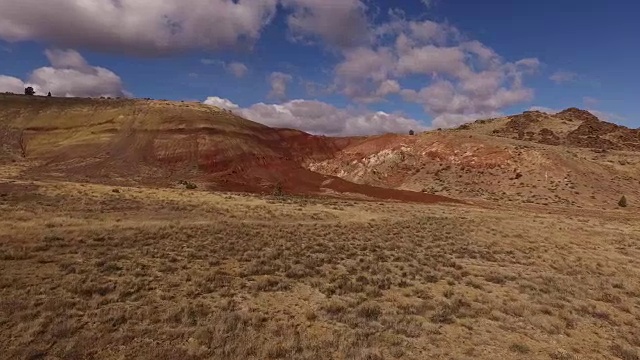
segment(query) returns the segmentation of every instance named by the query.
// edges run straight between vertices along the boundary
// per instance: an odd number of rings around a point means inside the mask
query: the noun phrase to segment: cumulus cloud
[[[278,0],[165,0],[161,1],[115,0],[88,1],[82,0],[50,0],[43,2],[39,0],[0,0],[0,38],[9,41],[43,40],[62,47],[83,47],[95,49],[146,55],[194,49],[216,50],[223,47],[236,45],[246,40],[250,43],[258,39],[264,26],[272,20]]]
[[[282,100],[286,99],[287,95],[286,94],[288,85],[293,79],[291,75],[279,72],[274,72],[269,76],[269,81],[271,89],[268,95],[269,98],[278,100]]]
[[[249,71],[248,67],[244,64],[240,62],[235,62],[227,63],[227,62],[215,59],[204,58],[199,61],[205,65],[218,65],[222,67],[229,73],[233,75],[237,78],[242,78],[247,75]]]
[[[438,47],[431,45],[422,47],[412,48],[398,58],[397,69],[400,75],[421,74],[446,74],[455,76],[459,76],[466,71],[470,71],[465,63],[465,54],[461,48],[457,47]]]
[[[231,110],[235,110],[240,108],[240,106],[227,99],[225,99],[218,97],[208,97],[203,103],[207,105],[215,106],[220,108],[223,109]]]
[[[89,65],[83,57],[75,50],[63,50],[55,49],[44,51],[52,66],[39,68],[33,71],[25,82],[15,77],[0,76],[0,91],[8,91],[21,94],[26,86],[32,86],[37,94],[45,94],[50,91],[56,96],[67,97],[98,97],[103,96],[122,97],[130,95],[124,89],[122,81],[118,75],[107,69]]]
[[[382,98],[376,94],[383,85],[390,77],[395,70],[396,59],[391,48],[382,47],[374,50],[366,47],[360,47],[344,52],[345,60],[336,66],[335,70],[336,80],[336,87],[340,89],[342,93],[352,99],[363,102],[373,102],[378,101]]]
[[[347,48],[368,42],[371,38],[371,27],[367,12],[366,0],[165,0],[161,1],[123,0],[49,0],[45,2],[38,0],[0,0],[0,38],[11,42],[22,41],[45,41],[59,47],[86,48],[102,51],[120,52],[148,56],[196,49],[213,50],[239,45],[250,46],[259,39],[263,30],[275,17],[279,4],[288,11],[286,17],[290,38],[296,41],[309,42],[320,40],[333,47]]]
[[[578,79],[578,74],[574,73],[575,72],[562,71],[558,71],[556,72],[550,76],[550,80],[554,81],[557,84],[562,84],[574,82]]]
[[[401,89],[400,84],[395,80],[385,80],[380,86],[376,92],[376,96],[381,97],[385,97],[390,94],[400,93]]]
[[[0,75],[0,92],[7,92],[19,94],[24,92],[25,84],[21,79],[15,77]]]
[[[315,97],[331,94],[335,91],[333,85],[328,85],[316,82],[303,79],[300,79],[300,85],[304,87],[308,96]]]
[[[314,40],[318,38],[332,46],[340,48],[349,48],[367,42],[370,37],[369,23],[366,14],[367,7],[362,0],[281,0],[284,6],[292,10],[291,14],[287,17],[287,21],[292,39],[302,41]]]
[[[434,126],[442,127],[455,126],[462,122],[499,114],[502,108],[532,100],[535,92],[524,85],[524,79],[537,71],[541,62],[535,58],[528,58],[510,62],[505,60],[492,49],[478,41],[466,39],[456,28],[446,23],[438,23],[431,21],[407,21],[401,12],[391,13],[391,21],[376,28],[377,42],[370,46],[364,46],[343,51],[344,59],[334,68],[334,83],[338,91],[355,101],[366,103],[381,101],[390,94],[399,93],[406,101],[418,103],[434,118]],[[401,80],[410,77],[411,88],[400,88]],[[424,85],[416,87],[416,81],[421,81]]]
[[[228,66],[225,67],[227,71],[234,75],[235,77],[240,78],[244,77],[248,72],[249,71],[248,67],[244,64],[239,62],[233,62],[226,65]]]
[[[57,69],[75,69],[80,71],[89,72],[95,71],[77,51],[70,50],[52,49],[45,50],[45,54],[47,58],[53,67]]]
[[[280,104],[271,104],[259,103],[246,108],[241,108],[230,100],[210,96],[204,103],[233,111],[237,114],[251,120],[276,128],[292,128],[301,130],[309,133],[333,136],[345,136],[368,135],[387,133],[405,133],[409,130],[421,131],[427,129],[424,125],[416,120],[407,117],[403,115],[352,109],[340,109],[324,102],[308,100],[294,100]]]

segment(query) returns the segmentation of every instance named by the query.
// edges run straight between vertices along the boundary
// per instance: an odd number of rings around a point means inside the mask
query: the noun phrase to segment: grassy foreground
[[[640,359],[640,215],[622,211],[570,211],[564,208],[439,206],[297,198],[274,199],[179,189],[115,188],[99,185],[53,182],[23,182],[6,179],[0,181],[0,358],[7,359],[211,359],[517,359]]]

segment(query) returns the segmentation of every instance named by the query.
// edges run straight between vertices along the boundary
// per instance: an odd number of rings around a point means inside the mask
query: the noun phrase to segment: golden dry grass
[[[305,198],[268,198],[180,189],[156,189],[56,182],[31,182],[12,180],[8,170],[0,182],[0,359],[280,359],[602,359],[607,358],[640,359],[640,216],[625,210],[595,211],[533,206],[507,207],[433,206]]]

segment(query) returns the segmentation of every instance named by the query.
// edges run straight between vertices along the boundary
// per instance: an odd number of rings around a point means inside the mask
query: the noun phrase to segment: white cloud
[[[280,104],[271,104],[259,103],[246,108],[240,108],[229,100],[216,97],[209,97],[204,103],[235,111],[236,114],[271,127],[282,128],[295,128],[309,133],[336,136],[347,136],[379,134],[392,132],[407,133],[410,129],[421,131],[427,129],[424,125],[413,119],[397,114],[351,109],[340,109],[324,102],[307,100],[294,100]]]
[[[245,40],[250,43],[258,39],[264,26],[270,22],[276,10],[277,0],[165,0],[161,1],[137,0],[50,0],[43,2],[39,0],[0,0],[0,38],[11,42],[33,40],[46,41],[62,47],[84,47],[105,51],[124,52],[136,54],[153,54],[196,49],[216,50],[223,47],[237,45]]]
[[[200,62],[205,65],[218,65],[222,67],[229,73],[233,75],[237,78],[243,78],[249,71],[248,67],[244,64],[240,62],[234,62],[228,63],[224,61],[220,60],[207,58],[202,58],[204,59],[200,59]]]
[[[461,81],[460,86],[461,90],[473,97],[484,98],[489,97],[497,91],[505,80],[506,75],[503,71],[497,70],[488,70],[476,73],[470,73]]]
[[[449,39],[457,37],[459,33],[457,29],[445,23],[439,23],[427,20],[421,21],[410,21],[405,23],[401,20],[399,20],[401,25],[400,28],[408,26],[408,34],[417,41],[427,44],[429,43],[442,44],[446,43]]]
[[[225,66],[226,70],[238,78],[242,78],[247,74],[249,70],[247,66],[242,63],[238,62],[233,62],[231,63],[230,63]]]
[[[293,79],[291,75],[279,72],[273,72],[269,78],[271,89],[268,95],[269,98],[278,100],[282,100],[286,99],[287,95],[286,94],[288,85]]]
[[[367,7],[362,0],[281,0],[284,6],[292,9],[292,13],[287,17],[291,37],[295,40],[305,41],[319,38],[329,45],[341,48],[349,48],[367,42],[370,37],[369,23],[366,14]]]
[[[225,99],[218,97],[208,97],[203,103],[207,105],[215,106],[220,108],[223,109],[231,110],[235,110],[239,108],[239,105],[238,105],[227,99]]]
[[[34,70],[29,79],[29,82],[35,84],[40,93],[52,92],[55,96],[72,97],[90,97],[111,96],[115,97],[126,96],[121,79],[114,73],[109,70],[98,67],[94,67],[95,72],[89,73],[73,69],[58,69],[51,67],[45,67]]]
[[[364,47],[352,49],[344,52],[345,60],[335,67],[336,82],[335,86],[346,96],[357,101],[366,102],[373,102],[381,100],[380,96],[375,94],[389,78],[394,71],[397,61],[391,49],[382,47],[375,50]]]
[[[82,56],[76,51],[71,50],[51,49],[45,50],[45,54],[47,58],[53,67],[57,69],[74,69],[87,72],[92,72],[93,70]]]
[[[75,50],[61,50],[56,49],[44,51],[52,66],[39,68],[33,71],[26,82],[16,78],[4,76],[0,76],[0,91],[8,91],[23,93],[26,86],[33,86],[37,94],[43,95],[50,91],[54,96],[67,97],[89,97],[110,96],[115,97],[128,95],[119,76],[107,69],[89,65],[83,57]]]
[[[398,58],[397,70],[400,75],[423,74],[445,74],[455,76],[460,76],[465,72],[470,71],[465,62],[465,53],[459,47],[437,47],[429,44],[428,46],[413,48]]]
[[[402,90],[401,89],[400,84],[395,80],[386,80],[381,84],[376,93],[377,96],[382,98],[388,96],[386,95],[398,93]]]
[[[478,41],[466,39],[456,28],[448,24],[429,21],[407,21],[401,12],[391,12],[391,22],[380,25],[375,31],[378,40],[374,45],[352,49],[343,52],[344,58],[334,69],[334,83],[338,91],[355,101],[366,103],[381,101],[389,94],[398,93],[407,101],[421,104],[426,112],[434,116],[434,126],[457,125],[461,122],[498,114],[505,107],[532,100],[534,96],[534,91],[524,85],[525,77],[535,73],[541,64],[537,58],[522,59],[512,62],[505,61],[492,49]],[[412,86],[403,89],[399,85],[404,78],[411,80],[402,82]],[[418,81],[422,82],[422,87],[414,85]]]
[[[578,74],[572,72],[564,71],[558,71],[556,72],[550,76],[550,80],[554,81],[557,84],[562,84],[574,82],[578,79]]]
[[[505,84],[505,75],[499,72],[485,72],[472,75],[456,84],[451,81],[443,80],[438,81],[418,91],[405,89],[400,92],[407,101],[415,102],[423,105],[426,111],[434,116],[433,127],[447,127],[456,126],[465,121],[469,121],[481,118],[497,116],[503,108],[533,99],[534,94],[532,89]]]
[[[485,65],[495,65],[499,64],[500,60],[499,56],[493,49],[489,48],[480,42],[475,40],[473,41],[465,42],[460,45],[460,48],[472,54],[475,54],[481,61]],[[538,59],[525,59],[518,61],[525,66],[527,64],[532,65]]]
[[[308,96],[314,97],[331,94],[335,91],[334,87],[332,85],[328,86],[327,85],[316,82],[303,79],[300,79],[300,83],[305,89]]]
[[[10,93],[20,94],[24,93],[25,83],[20,79],[15,77],[0,75],[0,92],[12,92]]]

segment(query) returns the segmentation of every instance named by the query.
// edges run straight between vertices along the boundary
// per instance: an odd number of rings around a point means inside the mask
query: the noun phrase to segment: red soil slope
[[[455,201],[442,196],[356,184],[334,176],[320,174],[303,167],[307,163],[330,159],[345,148],[363,142],[365,138],[332,138],[307,134],[298,130],[270,128],[241,118],[227,111],[200,104],[159,101],[66,99],[0,95],[0,128],[8,135],[2,139],[4,143],[13,143],[13,160],[21,158],[18,138],[26,145],[26,161],[34,165],[25,170],[25,176],[36,177],[58,176],[67,179],[78,179],[111,183],[121,182],[145,184],[168,185],[181,180],[188,180],[216,190],[270,193],[278,184],[289,194],[323,194],[355,196],[391,200],[423,202]]]

